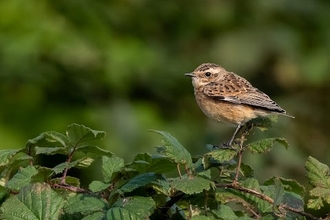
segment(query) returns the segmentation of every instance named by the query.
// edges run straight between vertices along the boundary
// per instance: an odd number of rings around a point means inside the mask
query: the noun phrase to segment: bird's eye
[[[206,72],[205,75],[205,76],[210,77],[211,75],[211,73],[210,72]]]

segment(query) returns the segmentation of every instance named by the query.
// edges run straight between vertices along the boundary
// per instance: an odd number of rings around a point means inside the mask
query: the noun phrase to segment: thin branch
[[[222,188],[228,188],[235,189],[239,191],[247,193],[255,196],[273,205],[274,205],[274,200],[268,196],[257,191],[247,188],[241,186],[237,184],[233,184],[216,184],[217,187]],[[299,209],[294,208],[286,205],[281,206],[285,209],[301,215],[313,220],[320,220],[321,218],[316,217]]]
[[[178,162],[177,164],[177,169],[180,179],[182,179],[181,171],[180,170],[180,166]]]
[[[58,184],[54,183],[56,184],[49,184],[54,188],[60,188],[68,190],[73,192],[82,193],[89,193],[91,192],[82,188],[66,184]]]

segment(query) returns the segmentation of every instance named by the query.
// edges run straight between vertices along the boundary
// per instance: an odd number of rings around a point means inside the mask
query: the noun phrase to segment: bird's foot
[[[235,150],[235,148],[233,148],[233,143],[228,142],[224,142],[222,143],[217,147],[220,149],[230,149]]]

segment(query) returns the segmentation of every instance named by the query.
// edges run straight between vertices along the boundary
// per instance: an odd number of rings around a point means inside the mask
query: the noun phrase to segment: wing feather
[[[203,93],[214,100],[232,102],[230,103],[248,105],[252,107],[261,109],[269,111],[272,111],[285,114],[285,110],[283,109],[274,101],[267,95],[259,90],[253,87],[248,81],[241,77],[237,75],[232,73],[228,73],[220,80],[216,82],[212,82],[205,86],[203,90]]]

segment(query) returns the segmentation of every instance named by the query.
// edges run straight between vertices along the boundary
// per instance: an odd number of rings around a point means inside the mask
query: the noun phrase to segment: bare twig
[[[50,185],[54,188],[60,188],[68,190],[73,192],[82,193],[90,193],[90,191],[84,189],[79,187],[74,186],[67,184],[60,184],[54,183],[56,184],[52,184]]]

